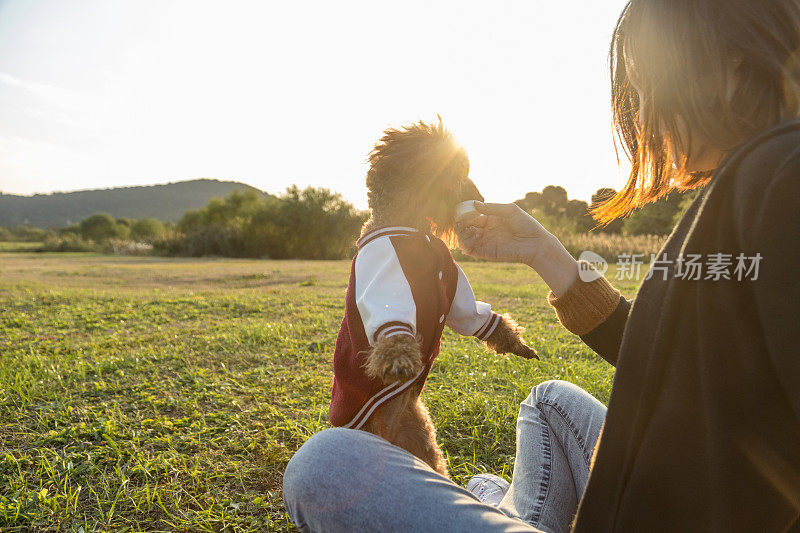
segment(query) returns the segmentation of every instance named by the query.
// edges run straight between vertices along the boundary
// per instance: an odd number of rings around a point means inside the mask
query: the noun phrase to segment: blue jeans
[[[498,507],[483,504],[468,491],[438,474],[412,455],[374,435],[359,430],[329,429],[312,436],[298,451],[288,464],[284,476],[284,502],[290,518],[301,531],[321,532],[386,531],[440,531],[444,532],[487,531],[568,531],[589,476],[591,457],[605,417],[606,407],[578,386],[562,381],[547,381],[535,387],[521,406],[517,422],[517,450],[511,487]]]

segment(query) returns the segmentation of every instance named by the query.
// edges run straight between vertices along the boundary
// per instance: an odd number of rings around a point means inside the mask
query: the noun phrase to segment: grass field
[[[0,253],[0,530],[5,531],[107,530],[274,531],[292,530],[281,503],[281,473],[292,454],[309,436],[327,426],[327,408],[332,377],[332,351],[343,309],[349,262],[322,262],[128,258],[82,254]],[[514,426],[518,404],[535,384],[554,377],[574,382],[607,402],[614,370],[559,326],[545,299],[546,288],[532,271],[518,265],[463,264],[478,297],[492,303],[496,310],[511,312],[528,330],[525,337],[540,352],[541,363],[489,354],[476,340],[445,332],[442,351],[423,392],[433,416],[455,481],[463,484],[476,472],[489,471],[508,477],[513,466]],[[629,296],[636,288],[630,284],[620,287]]]

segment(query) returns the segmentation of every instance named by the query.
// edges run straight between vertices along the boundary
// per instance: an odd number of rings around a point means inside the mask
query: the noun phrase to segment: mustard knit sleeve
[[[601,275],[596,272],[597,280],[586,282],[579,278],[562,296],[557,297],[550,291],[548,301],[555,309],[558,319],[565,328],[576,335],[585,335],[594,329],[610,317],[619,304],[621,294]]]

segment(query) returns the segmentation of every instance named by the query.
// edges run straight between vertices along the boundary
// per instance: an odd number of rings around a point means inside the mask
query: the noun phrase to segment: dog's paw
[[[407,335],[397,335],[379,341],[367,357],[364,365],[365,373],[372,378],[379,378],[387,384],[399,381],[406,381],[413,378],[422,368],[422,359],[419,346],[415,338]]]
[[[490,336],[486,339],[486,343],[489,348],[500,354],[511,353],[526,359],[539,359],[535,350],[526,345],[522,339],[523,328],[518,325],[509,314],[504,314],[497,326]]]
[[[539,359],[537,352],[533,349],[521,342],[520,342],[518,346],[511,350],[511,353],[525,359]]]

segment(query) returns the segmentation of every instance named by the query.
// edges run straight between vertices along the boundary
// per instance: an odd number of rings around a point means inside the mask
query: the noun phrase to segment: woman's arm
[[[570,331],[580,336],[583,342],[612,365],[616,365],[623,334],[627,321],[631,303],[619,294],[603,277],[589,283],[578,280],[573,288],[568,293],[569,303],[563,298],[554,300],[552,293],[549,300],[555,309],[560,322]]]
[[[456,227],[460,246],[464,252],[475,257],[496,261],[520,262],[531,266],[552,290],[548,299],[555,309],[560,322],[570,331],[580,336],[584,342],[610,363],[615,365],[630,305],[601,275],[595,272],[589,276],[579,276],[579,269],[591,269],[587,264],[580,264],[573,258],[556,237],[545,230],[541,224],[514,204],[484,204],[476,201],[475,206],[479,214],[472,218],[458,223]]]

